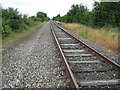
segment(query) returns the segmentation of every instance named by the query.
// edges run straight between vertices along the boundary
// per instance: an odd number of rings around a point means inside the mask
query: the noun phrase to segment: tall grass
[[[108,30],[108,28],[92,29],[94,28],[90,27],[80,24],[70,23],[66,24],[68,23],[60,23],[62,26],[70,30],[71,31],[75,32],[83,37],[92,41],[95,43],[100,45],[108,49],[109,49],[110,53],[112,51],[118,52],[118,35],[117,30],[115,31],[116,30],[112,31],[114,30]]]

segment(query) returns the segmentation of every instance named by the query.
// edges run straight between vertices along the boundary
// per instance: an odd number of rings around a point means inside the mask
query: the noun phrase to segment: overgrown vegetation
[[[25,30],[29,30],[32,26],[33,27],[39,23],[45,21],[49,20],[50,19],[46,16],[48,15],[42,12],[39,12],[35,15],[37,16],[33,16],[29,17],[27,15],[23,15],[18,12],[18,9],[9,8],[7,9],[2,9],[2,35],[3,41],[8,37],[16,36],[14,34],[22,32],[25,32]]]
[[[57,16],[53,17],[53,20],[59,21],[65,23],[62,23],[63,26],[68,29],[77,33],[85,38],[86,38],[93,41],[94,42],[107,48],[110,50],[114,51],[118,51],[119,53],[118,49],[119,45],[118,44],[118,34],[120,31],[120,2],[110,2],[107,0],[108,2],[94,2],[93,9],[91,11],[85,6],[81,4],[80,5],[76,4],[77,5],[72,5],[70,10],[68,11],[66,15],[62,16],[61,17],[59,13]],[[74,24],[71,24],[72,23]]]
[[[43,23],[41,22],[35,22],[35,24],[28,27],[26,28],[28,29],[17,31],[18,32],[14,31],[16,32],[13,31],[10,33],[9,34],[6,38],[5,36],[3,40],[2,38],[2,43],[5,43],[9,41],[13,41],[23,37],[24,36],[28,34],[26,33],[34,32],[32,31],[36,30],[37,27],[41,24]]]
[[[115,51],[119,52],[118,49],[118,35],[117,31],[111,31],[105,30],[109,28],[103,28],[97,29],[99,28],[95,29],[94,29],[88,26],[82,24],[78,24],[72,23],[73,24],[69,23],[60,23],[62,26],[80,35],[85,38],[90,40],[108,49],[110,50],[108,51]]]
[[[119,19],[120,13],[120,2],[95,2],[92,11],[89,11],[87,7],[81,4],[80,5],[76,4],[77,5],[72,5],[70,10],[68,11],[66,15],[62,16],[60,16],[60,14],[55,17],[53,17],[53,20],[62,21],[62,22],[71,23],[79,23],[94,27],[100,28],[105,26],[108,27],[120,27],[120,17]]]

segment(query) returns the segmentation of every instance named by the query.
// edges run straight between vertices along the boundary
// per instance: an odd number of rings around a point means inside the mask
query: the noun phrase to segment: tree
[[[42,20],[40,21],[46,21],[50,19],[48,18],[46,13],[42,12],[39,12],[35,15],[38,15],[36,16]]]
[[[13,8],[9,8],[5,10],[4,9],[2,15],[3,13],[3,18],[6,20],[8,20],[8,23],[12,29],[13,30],[19,29],[20,27],[21,22],[22,23],[21,19],[23,18],[21,16],[23,15],[19,14],[19,13],[16,8],[15,11]]]
[[[114,2],[102,2],[98,3],[100,2],[95,2],[93,12],[93,25],[95,26],[102,27],[108,25],[110,25],[114,27],[115,26],[116,26],[120,27],[120,17],[119,19],[120,13],[120,3]]]
[[[36,22],[48,20],[50,19],[46,16],[48,15],[42,12],[38,12],[37,15],[37,17],[35,16],[28,17],[27,15],[23,15],[18,12],[18,9],[9,8],[7,9],[2,9],[2,36],[3,38],[8,36],[9,34],[10,36],[10,33],[18,31],[16,32],[18,32],[22,30],[24,30],[28,28],[29,26],[37,24],[36,23]]]
[[[88,25],[89,25],[90,21],[90,14],[87,8],[88,7],[83,6],[85,5],[79,4],[81,5],[75,4],[77,5],[72,5],[70,11],[69,9],[69,13],[68,11],[67,14],[62,17],[61,18],[60,20],[64,22],[68,22],[72,23],[72,22],[85,24]]]
[[[73,22],[76,22],[88,25],[89,23],[89,12],[87,8],[88,7],[86,7],[81,4],[78,9],[73,19]]]
[[[52,18],[55,20],[62,21],[68,23],[68,22],[71,23],[76,22],[74,23],[79,23],[92,26],[93,27],[100,27],[109,26],[116,27],[120,27],[120,17],[119,19],[120,13],[120,2],[94,2],[94,7],[92,11],[89,11],[86,6],[82,5],[83,4],[77,5],[79,4],[73,5],[72,5],[70,10],[67,13],[67,14],[61,17],[58,15],[55,17]]]
[[[52,18],[52,20],[61,21],[61,17],[59,13],[58,15]]]

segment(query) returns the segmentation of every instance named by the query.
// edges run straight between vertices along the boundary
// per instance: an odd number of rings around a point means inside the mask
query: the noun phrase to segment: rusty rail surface
[[[52,21],[51,26],[50,28],[56,43],[57,47],[59,51],[59,53],[60,55],[65,68],[65,71],[70,83],[71,88],[78,90],[80,89],[80,88],[76,80],[70,67],[67,60],[66,59],[61,47],[57,38],[55,34],[54,29],[52,26],[52,24],[56,25],[56,26],[68,35],[75,40],[83,45],[87,48],[89,49],[89,51],[93,52],[95,55],[103,59],[101,60],[110,66],[110,67],[118,71],[119,73],[120,71],[120,65],[114,62],[107,57],[100,53],[96,50],[91,47],[81,40],[80,40],[71,34],[63,28],[61,27],[57,24],[53,22]]]
[[[54,32],[52,26],[51,29],[52,33],[57,45],[59,51],[62,59],[62,61],[65,67],[65,70],[69,80],[70,80],[70,86],[74,89],[79,90],[79,86],[76,81],[73,74],[67,61],[63,53],[59,43]]]
[[[86,47],[91,51],[95,53],[94,54],[98,55],[97,56],[102,58],[105,63],[106,63],[112,68],[118,71],[119,73],[120,71],[120,65],[115,62],[111,60],[107,57],[100,53],[96,50],[91,47],[81,40],[72,35],[63,28],[58,25],[59,24],[54,23],[55,25],[67,34],[74,39]]]

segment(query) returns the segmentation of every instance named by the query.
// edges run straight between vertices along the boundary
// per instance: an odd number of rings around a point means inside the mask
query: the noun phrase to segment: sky
[[[0,0],[0,3],[3,8],[6,8],[11,7],[16,9],[17,7],[18,9],[18,11],[23,14],[27,14],[29,16],[37,15],[35,14],[39,11],[45,12],[48,16],[48,17],[52,18],[52,17],[57,15],[60,14],[62,16],[66,14],[71,8],[72,5],[75,4],[80,4],[82,3],[83,5],[87,5],[88,9],[90,9],[91,11],[94,1],[95,0]]]

